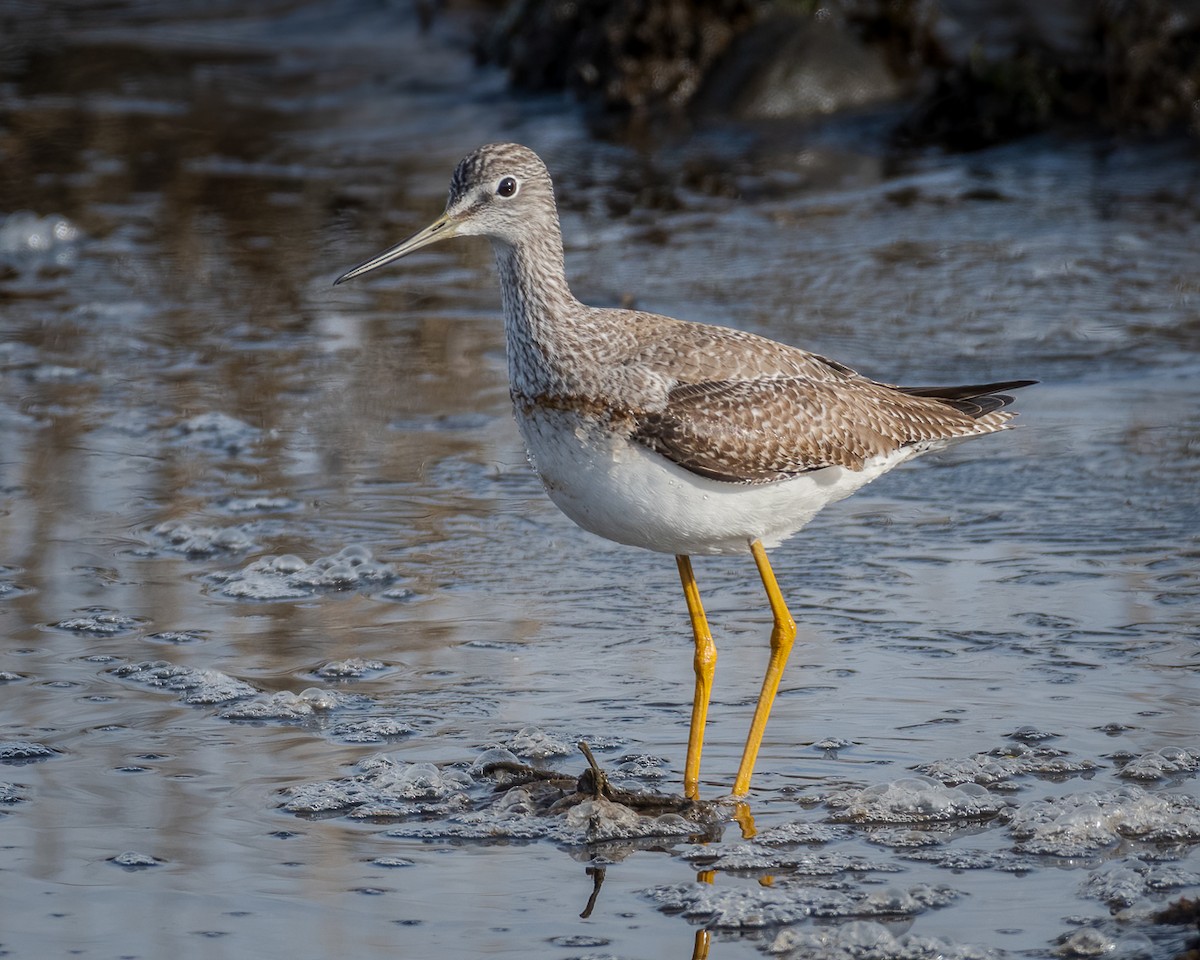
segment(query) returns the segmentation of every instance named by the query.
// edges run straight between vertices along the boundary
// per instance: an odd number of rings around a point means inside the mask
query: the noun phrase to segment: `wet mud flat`
[[[1031,141],[964,157],[884,159],[847,134],[818,129],[805,149],[765,139],[738,159],[717,130],[649,156],[587,139],[563,102],[514,98],[440,24],[423,36],[408,13],[285,4],[272,17],[143,21],[132,8],[85,12],[50,42],[31,32],[0,87],[0,142],[14,174],[0,185],[0,490],[0,947],[13,956],[533,955],[560,958],[686,955],[705,939],[710,957],[1176,956],[1189,934],[1151,918],[1200,886],[1198,405],[1200,193],[1190,148]],[[472,145],[504,137],[539,147],[561,186],[569,274],[581,296],[751,329],[812,348],[881,378],[913,383],[1032,376],[1017,429],[900,470],[828,512],[772,557],[801,629],[745,810],[725,802],[766,658],[769,616],[749,560],[696,561],[720,654],[701,783],[705,815],[627,805],[578,790],[584,739],[615,790],[667,795],[679,789],[691,691],[691,642],[673,563],[583,535],[554,511],[527,467],[509,414],[497,291],[487,248],[435,251],[356,289],[329,288],[333,276],[436,214],[455,160]],[[658,174],[682,166],[719,171],[721,190]]]

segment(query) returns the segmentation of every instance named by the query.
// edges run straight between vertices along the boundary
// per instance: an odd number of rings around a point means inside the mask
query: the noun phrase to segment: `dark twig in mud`
[[[555,770],[537,767],[512,760],[500,760],[485,764],[480,771],[486,775],[501,773],[508,774],[494,789],[499,791],[530,784],[542,784],[561,791],[543,812],[554,814],[589,799],[596,800],[602,799],[628,807],[640,815],[657,816],[672,813],[707,822],[719,819],[712,804],[688,799],[680,794],[660,794],[619,788],[612,784],[584,740],[577,743],[588,763],[588,768],[577,778]]]
[[[707,810],[710,806],[677,794],[658,794],[641,791],[626,790],[612,786],[607,775],[600,767],[586,742],[579,741],[578,746],[589,763],[589,769],[582,774],[578,781],[575,794],[564,798],[554,805],[555,809],[571,805],[583,799],[603,799],[626,806],[643,815],[656,816],[668,813],[688,814]]]
[[[494,789],[498,791],[533,782],[560,782],[565,786],[575,779],[566,774],[545,768],[539,768],[516,761],[502,760],[483,764],[479,772],[485,776],[500,772],[509,773],[511,778],[502,783],[498,783]]]
[[[589,769],[579,778],[578,787],[579,792],[590,792],[595,800],[605,795],[611,789],[606,775],[599,765],[586,742],[581,740],[577,745],[589,764]]]

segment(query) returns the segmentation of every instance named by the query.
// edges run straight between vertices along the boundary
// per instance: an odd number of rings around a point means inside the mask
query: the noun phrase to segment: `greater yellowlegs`
[[[751,553],[764,586],[774,621],[768,666],[732,793],[746,795],[769,714],[796,632],[765,551],[800,530],[823,506],[841,499],[904,461],[959,440],[1002,430],[1014,414],[1000,410],[1013,399],[1000,392],[1035,382],[1023,380],[955,387],[905,388],[872,381],[837,362],[754,334],[631,310],[592,308],[575,299],[566,281],[561,233],[551,178],[541,158],[524,146],[500,142],[481,147],[462,159],[452,177],[446,209],[430,226],[338,277],[338,284],[452,236],[486,236],[491,240],[500,273],[511,397],[530,459],[551,500],[579,526],[604,538],[676,556],[694,636],[696,682],[684,777],[687,796],[697,797],[701,753],[716,656],[689,556]]]

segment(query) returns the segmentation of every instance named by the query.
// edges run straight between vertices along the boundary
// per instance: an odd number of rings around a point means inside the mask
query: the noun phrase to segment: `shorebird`
[[[1036,382],[1023,380],[953,387],[900,387],[870,380],[839,362],[747,332],[637,311],[585,306],[570,292],[565,273],[562,238],[552,182],[544,162],[524,145],[497,143],[480,147],[461,160],[452,176],[446,208],[428,227],[341,275],[335,284],[360,276],[435,242],[458,236],[485,236],[491,241],[500,275],[510,389],[516,420],[534,468],[552,501],[581,528],[614,541],[675,556],[694,638],[695,689],[684,775],[685,795],[698,798],[700,759],[717,654],[692,568],[691,555],[751,554],[756,564],[773,617],[769,662],[731,794],[745,796],[796,629],[765,552],[797,532],[821,510],[909,459],[953,442],[1002,430],[1014,414],[1001,410],[1013,399],[1002,392]]]

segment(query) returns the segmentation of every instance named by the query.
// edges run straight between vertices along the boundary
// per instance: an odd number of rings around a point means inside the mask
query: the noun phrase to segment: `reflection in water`
[[[593,881],[593,888],[584,910],[578,915],[584,919],[591,917],[601,890],[606,873],[606,868],[602,867],[587,867],[585,872]]]
[[[733,160],[719,130],[644,158],[582,138],[562,104],[513,100],[454,47],[448,19],[422,37],[404,10],[283,3],[270,16],[166,20],[161,8],[75,6],[66,25],[41,8],[11,26],[0,85],[0,370],[0,831],[5,950],[22,958],[82,949],[107,954],[341,955],[578,953],[667,956],[704,946],[723,958],[759,956],[763,944],[817,957],[867,934],[919,946],[954,957],[964,944],[1045,957],[1060,937],[1111,943],[1138,935],[1136,917],[1194,884],[1196,771],[1197,471],[1197,166],[1171,144],[1096,154],[1086,145],[1025,144],[970,157],[884,163],[843,136],[814,130],[803,147],[767,136]],[[675,782],[691,689],[682,604],[646,605],[677,588],[657,560],[582,535],[556,514],[526,467],[508,409],[498,306],[487,249],[436,252],[362,291],[328,287],[348,252],[388,241],[440,209],[445,169],[468,147],[493,138],[530,141],[561,171],[569,274],[582,295],[763,332],[910,382],[940,380],[967,366],[987,377],[1020,368],[1044,382],[1022,405],[1022,426],[984,451],[957,452],[894,475],[823,517],[773,559],[801,627],[756,780],[754,826],[624,849],[546,843],[547,824],[511,807],[508,826],[527,838],[466,839],[463,809],[379,820],[338,809],[303,819],[282,806],[290,795],[340,781],[434,787],[488,810],[510,794],[465,771],[489,748],[507,748],[524,762],[578,774],[574,741],[585,737],[619,787],[656,790]],[[720,693],[755,689],[769,629],[746,618],[760,591],[724,560],[696,561],[722,642]],[[387,567],[390,583],[249,602],[223,589],[267,558],[332,559],[349,547]],[[743,742],[746,702],[716,700],[709,715],[705,795],[726,789]],[[52,252],[28,249],[19,210],[77,226]],[[686,163],[734,188],[702,192],[671,176]],[[574,856],[606,878],[589,917],[577,917],[589,885]]]

